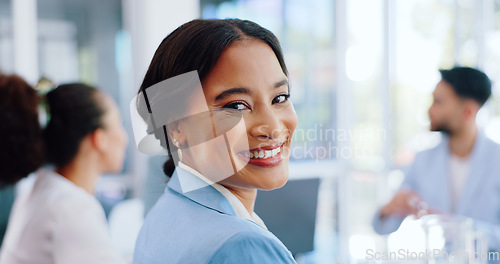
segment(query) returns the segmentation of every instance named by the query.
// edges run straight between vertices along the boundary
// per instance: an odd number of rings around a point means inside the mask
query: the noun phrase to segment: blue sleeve
[[[264,263],[275,264],[279,264],[283,263],[292,264],[296,264],[296,263],[291,254],[285,246],[275,238],[265,236],[255,232],[241,232],[234,235],[225,242],[214,254],[208,263],[219,264],[226,264],[240,263],[242,264],[253,263],[266,264]]]
[[[400,188],[407,188],[416,191],[416,177],[418,169],[417,169],[422,162],[421,152],[417,154],[413,163],[406,167],[402,169],[403,172],[405,176],[404,180],[402,183]]]

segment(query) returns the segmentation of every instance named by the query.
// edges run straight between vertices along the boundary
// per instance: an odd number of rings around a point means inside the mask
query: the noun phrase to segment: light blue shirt
[[[149,213],[137,239],[133,264],[181,263],[185,264],[218,263],[268,263],[272,264],[287,263],[296,263],[287,248],[271,232],[252,221],[238,217],[227,199],[212,186],[206,184],[199,178],[181,168],[177,167],[164,193]],[[182,192],[181,182],[204,187],[188,192]]]
[[[459,215],[475,219],[476,228],[483,231],[488,237],[488,246],[492,249],[500,249],[500,145],[487,138],[484,134],[479,133],[470,156],[469,172],[455,209],[452,211],[452,198],[449,180],[449,160],[450,156],[448,139],[445,135],[439,145],[431,149],[418,153],[413,164],[406,170],[405,177],[402,187],[411,189],[418,193],[429,206],[430,208],[443,213]],[[399,227],[403,219],[395,217],[387,217],[381,220],[379,210],[374,217],[372,224],[376,232],[380,234],[386,234],[396,231]]]

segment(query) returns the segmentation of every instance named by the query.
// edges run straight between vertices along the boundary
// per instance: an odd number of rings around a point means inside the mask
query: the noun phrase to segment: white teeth
[[[272,152],[272,156],[274,156],[279,152],[279,148],[277,149],[273,149]]]
[[[265,159],[270,158],[275,156],[279,153],[281,152],[281,148],[280,147],[270,150],[264,150],[249,152],[244,155],[248,158],[255,159]]]

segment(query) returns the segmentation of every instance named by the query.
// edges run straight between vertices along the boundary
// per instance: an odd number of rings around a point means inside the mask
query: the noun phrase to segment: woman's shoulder
[[[35,217],[39,219],[43,218],[45,221],[58,219],[62,216],[72,216],[77,217],[83,214],[96,215],[100,216],[104,214],[103,210],[96,198],[70,182],[65,178],[47,169],[41,169],[36,172],[34,182],[29,190],[25,191],[16,198],[15,206],[17,210],[25,212],[23,216],[28,218]]]
[[[216,231],[218,235],[230,236],[241,231],[248,231],[255,232],[268,231],[255,223],[249,220],[244,219],[221,209],[210,207],[192,200],[178,193],[167,188],[166,192],[162,195],[155,205],[148,214],[144,223],[144,227],[157,235],[161,235],[164,232],[171,236],[176,232],[182,233],[186,232],[193,233],[193,231],[200,233],[208,234]],[[175,226],[175,232],[172,227]],[[228,201],[224,200],[229,205]]]
[[[88,193],[82,188],[76,185],[63,176],[51,170],[45,169],[40,169],[37,173],[37,178],[34,184],[32,192],[32,196],[39,199],[41,202],[46,200],[52,205],[56,204],[60,206],[79,204],[84,205],[88,204],[94,206],[99,204],[97,199],[92,195]]]
[[[82,220],[95,219],[100,222],[105,218],[104,210],[96,198],[64,177],[50,170],[44,169],[37,172],[37,177],[32,190],[28,195],[27,202],[31,208],[35,208],[41,214],[45,215],[45,217],[57,222],[64,222],[70,220]]]
[[[222,244],[214,253],[211,257],[209,263],[289,263],[296,263],[292,255],[282,242],[269,232],[265,233],[264,232],[242,231],[234,234],[225,240]]]
[[[148,227],[142,230],[137,241],[134,258],[134,263],[257,263],[295,263],[291,254],[285,246],[269,231],[248,220],[229,215],[219,214],[217,218],[220,221],[193,222],[183,223],[183,219],[174,218],[179,222],[173,225],[171,221],[166,221],[162,226]],[[166,258],[170,262],[163,262]]]
[[[206,263],[211,259],[216,259],[227,255],[231,249],[240,250],[250,249],[250,253],[259,255],[264,252],[270,252],[277,256],[287,256],[288,250],[273,234],[266,229],[249,220],[238,217],[234,215],[223,213],[190,200],[184,196],[167,190],[149,213],[142,228],[137,240],[134,260],[138,263],[161,263],[161,259],[169,258],[174,263],[184,262],[195,263]]]

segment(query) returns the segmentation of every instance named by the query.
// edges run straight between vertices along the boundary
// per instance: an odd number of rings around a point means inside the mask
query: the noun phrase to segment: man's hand
[[[383,218],[390,216],[394,216],[404,218],[410,215],[414,215],[418,218],[422,216],[427,214],[434,213],[434,210],[430,210],[426,202],[415,192],[411,190],[407,189],[403,189],[398,192],[389,203],[382,208],[380,213],[380,217]]]

